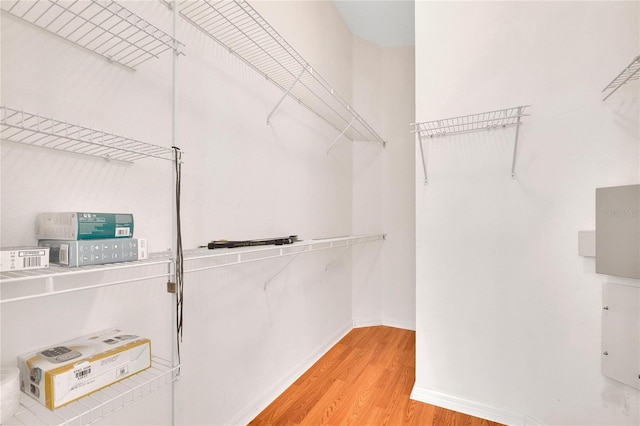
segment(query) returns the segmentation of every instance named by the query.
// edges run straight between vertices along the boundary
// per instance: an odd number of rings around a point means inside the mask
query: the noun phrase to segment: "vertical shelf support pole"
[[[304,68],[303,68],[297,77],[288,89],[277,103],[270,113],[268,114],[266,122],[267,125],[270,125],[270,118],[280,105],[283,101],[300,79],[304,73],[306,69]]]
[[[514,147],[512,163],[511,174],[511,178],[515,180],[515,173],[516,157],[518,142],[519,131],[522,113],[522,107],[518,107],[517,112],[517,118],[516,131]]]
[[[348,125],[338,136],[334,141],[331,146],[327,149],[326,154],[328,155],[332,148],[337,144],[339,140],[352,125],[356,119],[355,116]]]
[[[178,0],[172,0],[171,4],[172,12],[173,42],[172,69],[172,146],[178,146],[177,139],[177,102],[178,98],[177,77],[177,73],[179,54],[179,45],[177,39],[178,11]],[[172,265],[173,267],[172,280],[178,287],[178,281],[176,263],[176,258],[179,249],[178,242],[179,235],[178,228],[178,223],[179,219],[177,211],[178,207],[177,190],[177,174],[176,167],[172,167],[173,180],[172,197]],[[178,312],[179,289],[177,287],[176,290],[172,295],[172,325],[177,325],[172,327],[172,366],[175,367],[180,364],[178,342],[179,337],[177,328]],[[171,425],[177,425],[176,415],[177,411],[176,380],[173,380],[171,384]],[[181,154],[179,150],[174,150],[175,162],[181,161]],[[179,369],[174,374],[179,378]],[[180,268],[184,267],[181,263]]]

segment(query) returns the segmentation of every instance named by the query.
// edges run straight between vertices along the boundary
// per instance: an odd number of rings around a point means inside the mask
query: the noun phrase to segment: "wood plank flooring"
[[[496,426],[500,424],[415,401],[409,398],[415,379],[415,331],[378,326],[353,329],[259,415],[249,425],[394,425],[445,426],[453,425],[476,426]]]

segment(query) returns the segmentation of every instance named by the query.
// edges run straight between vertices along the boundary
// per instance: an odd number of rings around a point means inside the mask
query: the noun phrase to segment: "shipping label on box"
[[[12,248],[0,248],[0,272],[31,269],[45,268],[49,267],[49,247],[14,247]]]
[[[58,213],[44,213],[38,214],[36,221],[36,236],[38,240],[50,239],[51,240],[85,240],[115,238],[131,238],[133,234],[134,223],[133,222],[133,215],[128,213],[103,213],[81,212],[62,212]]]
[[[55,409],[146,369],[151,366],[151,345],[148,339],[116,329],[109,329],[73,340],[43,348],[17,357],[20,371],[20,386],[22,391],[50,409]]]
[[[43,240],[39,241],[39,246],[50,248],[49,262],[57,264],[72,267],[101,264],[115,263],[127,261],[143,260],[148,258],[147,239],[130,238],[125,239],[83,240],[78,241],[56,240]]]

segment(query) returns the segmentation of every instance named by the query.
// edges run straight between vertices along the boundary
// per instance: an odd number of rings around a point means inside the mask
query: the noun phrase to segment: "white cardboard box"
[[[49,266],[49,247],[12,247],[10,248],[0,248],[0,272],[31,269],[48,268]]]
[[[20,371],[20,386],[22,391],[50,409],[55,409],[148,368],[151,364],[151,349],[149,340],[140,336],[129,334],[117,329],[108,329],[72,340],[43,348],[17,357]]]

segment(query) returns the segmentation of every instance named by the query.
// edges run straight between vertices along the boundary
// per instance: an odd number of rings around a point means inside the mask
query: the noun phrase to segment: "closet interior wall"
[[[283,93],[188,22],[178,18],[177,37],[185,46],[177,67],[177,145],[183,150],[182,209],[183,244],[186,250],[216,239],[243,239],[297,234],[303,239],[349,235],[358,232],[384,233],[385,222],[373,211],[354,206],[364,185],[372,185],[364,199],[376,199],[375,186],[385,175],[365,182],[360,174],[373,170],[354,159],[382,158],[386,161],[401,161],[407,150],[395,151],[392,160],[381,145],[341,140],[326,154],[338,133],[315,115],[286,98],[266,126],[264,121]],[[378,241],[347,249],[335,249],[285,258],[186,274],[181,379],[175,383],[176,424],[231,424],[247,422],[354,325],[353,287],[382,296],[384,283],[370,274],[353,273],[353,263],[361,270],[376,270],[384,242]],[[142,64],[136,71],[128,70],[3,13],[1,19],[1,101],[6,105],[168,147],[172,145],[172,59],[170,54]],[[100,211],[131,212],[135,218],[135,236],[148,238],[151,253],[172,248],[172,165],[165,161],[142,160],[131,165],[2,141],[1,148],[1,242],[4,247],[35,244],[34,216],[42,211]],[[133,284],[1,305],[2,364],[11,364],[18,354],[107,327],[118,327],[151,338],[153,351],[171,359],[171,299],[161,278]],[[384,97],[369,105],[364,94],[393,77],[387,74],[374,82],[353,81],[368,72],[360,62],[354,66],[354,39],[331,2],[312,2],[256,2],[251,5],[315,67],[383,135],[398,127],[403,138],[411,117],[400,114],[376,127],[382,113],[372,112]],[[172,422],[170,386],[106,419],[106,424],[167,424]],[[121,1],[124,5],[171,35],[172,14],[163,2]],[[410,327],[414,324],[412,282],[403,276],[404,300],[393,300],[391,323]],[[385,304],[376,299],[361,317],[382,322]],[[409,53],[400,54],[408,62],[397,68],[411,77]],[[385,111],[397,109],[397,105],[384,105]],[[24,324],[38,324],[25,332]],[[377,209],[383,200],[369,205]]]
[[[595,274],[595,259],[578,256],[578,231],[595,229],[595,188],[639,183],[640,175],[639,91],[637,82],[630,82],[603,103],[601,91],[640,51],[640,11],[638,2],[416,2],[416,122],[494,110],[514,105],[531,105],[530,114],[520,127],[515,179],[509,178],[515,127],[433,138],[424,144],[430,179],[426,186],[416,145],[417,262],[416,283],[417,370],[413,397],[508,424],[633,425],[640,423],[640,392],[601,375],[602,282],[614,282],[637,286],[639,281]]]

